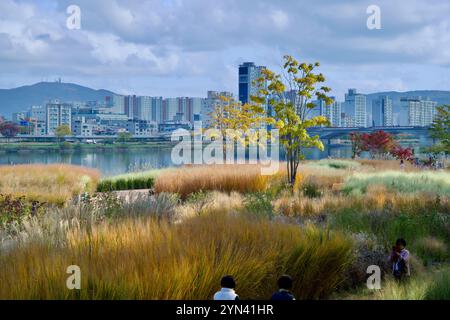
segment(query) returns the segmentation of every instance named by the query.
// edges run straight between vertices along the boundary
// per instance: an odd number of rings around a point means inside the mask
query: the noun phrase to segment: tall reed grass
[[[258,192],[266,190],[269,185],[269,176],[265,176],[261,175],[261,167],[258,165],[207,165],[203,166],[187,166],[164,172],[157,177],[154,188],[157,193],[163,192],[176,193],[185,198],[190,194],[201,191],[213,191],[232,192],[234,191],[243,193],[250,192]]]
[[[70,165],[42,165],[34,164],[32,165],[0,166],[0,194],[11,195],[17,197],[24,196],[27,200],[43,202],[59,205],[63,205],[75,196],[85,192],[94,192],[100,175],[96,170],[78,166]]]
[[[112,223],[104,223],[91,229],[75,228],[68,231],[66,244],[58,248],[39,242],[31,242],[9,251],[0,256],[0,299],[210,299],[220,287],[220,278],[227,273],[236,277],[237,291],[243,299],[267,299],[276,288],[276,278],[285,272],[291,274],[295,281],[294,293],[298,299],[327,297],[342,280],[345,271],[352,259],[352,242],[341,234],[324,231],[311,226],[302,229],[297,226],[222,214],[212,214],[185,220],[182,224],[170,224],[146,218],[122,219]],[[81,267],[82,291],[69,291],[66,287],[66,267],[74,264]]]
[[[414,216],[418,216],[433,212],[438,212],[447,217],[450,211],[450,203],[448,197],[438,197],[432,194],[412,194],[393,192],[389,192],[386,187],[376,186],[369,186],[366,193],[346,195],[338,192],[322,190],[323,194],[320,197],[312,198],[299,194],[284,193],[274,200],[275,211],[279,214],[291,217],[312,217],[320,215],[332,215],[343,213],[354,213],[360,215],[366,215],[384,213],[393,217],[403,214]]]

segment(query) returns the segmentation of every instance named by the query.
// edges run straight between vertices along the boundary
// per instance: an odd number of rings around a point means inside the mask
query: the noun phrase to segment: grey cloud
[[[82,30],[65,29],[66,7],[74,2],[70,0],[46,0],[49,5],[44,8],[34,1],[2,0],[0,4],[0,69],[7,75],[19,69],[29,79],[49,74],[56,74],[83,80],[87,83],[98,83],[104,82],[120,88],[152,91],[158,87],[187,94],[212,88],[234,90],[236,85],[234,69],[242,60],[252,60],[277,68],[284,53],[294,54],[304,59],[321,61],[325,74],[329,73],[328,79],[339,91],[353,83],[352,79],[358,78],[360,84],[371,90],[382,87],[386,84],[399,88],[430,84],[425,80],[415,79],[416,65],[431,67],[422,69],[424,77],[437,73],[444,74],[450,63],[450,26],[448,22],[450,3],[444,0],[420,1],[382,0],[310,1],[288,0],[281,1],[265,0],[174,0],[170,1],[154,0],[77,0],[82,16]],[[382,29],[370,31],[366,27],[366,7],[374,3],[381,7]],[[10,81],[0,78],[0,85]]]

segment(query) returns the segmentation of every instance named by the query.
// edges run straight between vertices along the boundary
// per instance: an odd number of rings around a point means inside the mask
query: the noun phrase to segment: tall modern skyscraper
[[[256,81],[261,75],[261,71],[267,67],[261,66],[257,66],[252,62],[246,62],[239,66],[239,101],[243,104],[251,102],[251,96],[257,96],[260,88],[256,82]]]
[[[392,99],[387,96],[381,96],[377,99],[372,101],[372,125],[377,127],[382,126],[393,126],[393,106]]]
[[[343,103],[344,123],[341,124],[346,127],[367,127],[366,95],[357,93],[356,89],[349,89],[347,94],[345,94],[345,102]]]

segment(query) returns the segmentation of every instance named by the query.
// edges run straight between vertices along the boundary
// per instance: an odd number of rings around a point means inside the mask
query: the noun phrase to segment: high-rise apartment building
[[[200,118],[201,110],[202,108],[203,98],[191,97],[179,97],[177,98],[170,98],[164,99],[163,103],[162,112],[162,122],[172,121],[181,122],[188,122],[192,123]]]
[[[239,101],[243,104],[251,102],[251,96],[257,96],[258,92],[261,88],[256,81],[262,76],[261,71],[267,67],[261,66],[257,66],[252,62],[246,62],[239,66]]]
[[[408,111],[408,125],[413,126],[429,126],[433,122],[436,112],[437,102],[429,100],[429,98],[423,99],[420,97],[407,97],[405,98],[401,98],[401,102],[407,107]]]
[[[393,126],[393,104],[392,99],[388,96],[381,96],[377,99],[372,101],[372,126],[380,127],[381,126]]]
[[[45,135],[46,133],[46,121],[47,115],[46,108],[45,108],[41,106],[32,106],[28,112],[27,115],[29,119],[33,126],[33,134],[36,135]]]
[[[190,109],[189,108],[190,112],[189,120],[192,124],[195,121],[199,121],[201,118],[201,112],[204,98],[194,97],[193,97],[189,99]]]
[[[151,120],[159,124],[159,123],[163,122],[162,119],[163,97],[152,97],[151,100]]]
[[[163,120],[161,122],[173,121],[177,121],[178,119],[182,117],[182,115],[178,113],[179,109],[179,105],[178,100],[177,98],[167,98],[163,100],[161,119]]]
[[[229,92],[207,91],[207,98],[203,99],[200,113],[203,127],[206,128],[211,126],[211,121],[213,113],[216,108],[223,108],[227,102],[220,98],[224,97],[231,100],[235,100],[233,94]]]
[[[46,127],[48,135],[54,135],[56,128],[62,125],[67,125],[71,129],[71,122],[72,104],[62,103],[58,101],[53,101],[46,104]]]
[[[356,89],[349,89],[345,96],[345,101],[342,106],[345,122],[341,125],[349,127],[367,127],[366,95],[357,93]]]
[[[110,103],[112,107],[111,112],[114,113],[121,114],[125,114],[125,96],[119,95],[113,95]]]
[[[135,117],[135,113],[139,112],[138,111],[138,97],[135,95],[131,95],[129,96],[125,96],[124,103],[124,114],[128,116],[128,119],[134,119]]]
[[[324,116],[329,120],[331,128],[332,127],[341,127],[341,102],[336,101],[335,97],[330,97],[334,100],[333,101],[330,105],[327,106],[323,100],[319,100],[317,103],[320,114],[320,115]]]
[[[134,119],[139,120],[151,121],[152,119],[152,97],[146,96],[139,96],[137,99],[137,103],[134,112]]]

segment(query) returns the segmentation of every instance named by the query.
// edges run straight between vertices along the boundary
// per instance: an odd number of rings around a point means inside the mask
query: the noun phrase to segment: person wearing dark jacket
[[[293,282],[292,278],[288,275],[282,275],[278,280],[278,284],[279,290],[275,293],[272,295],[271,300],[295,300],[295,298],[291,291],[293,286]]]
[[[392,271],[393,275],[397,280],[401,280],[406,279],[410,276],[410,269],[409,262],[410,254],[406,247],[406,241],[403,238],[397,239],[395,246],[393,246],[391,255],[389,256],[389,260],[392,266]]]

